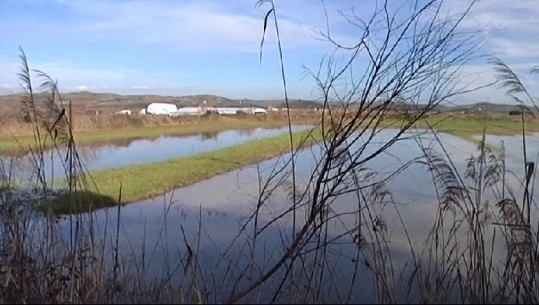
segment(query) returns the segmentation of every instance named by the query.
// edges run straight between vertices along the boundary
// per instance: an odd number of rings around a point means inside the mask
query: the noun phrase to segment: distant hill
[[[300,108],[301,109],[309,109],[320,108],[324,105],[323,104],[319,102],[308,100],[303,100],[299,99],[301,100],[290,100],[288,104],[289,108],[294,109]],[[287,107],[286,103],[283,101],[278,107],[283,108]]]
[[[286,108],[286,103],[284,99],[278,100],[259,100],[247,99],[243,99],[238,101],[243,105],[254,106],[258,107],[267,108],[271,107],[276,108]],[[322,103],[316,101],[299,99],[289,99],[289,108],[294,109],[302,108],[303,109],[307,109],[320,108],[322,107]]]
[[[505,113],[509,113],[509,112],[517,107],[516,105],[501,104],[497,104],[484,102],[479,102],[481,103],[477,103],[469,105],[465,105],[453,107],[451,109],[458,111],[483,111],[501,113],[501,112]]]
[[[190,96],[184,96],[176,98],[177,102],[176,101],[177,106],[204,106],[202,105],[209,106],[213,106],[215,107],[220,106],[224,107],[239,106],[239,101],[234,100],[219,96],[211,95],[192,95]]]
[[[82,92],[64,93],[61,98],[65,101],[72,101],[74,110],[85,111],[92,110],[115,111],[122,109],[138,110],[152,103],[158,102],[175,104],[179,107],[190,106],[235,107],[242,107],[253,106],[265,108],[273,107],[276,108],[286,108],[286,103],[282,100],[274,100],[266,99],[262,100],[248,99],[232,99],[220,96],[210,95],[171,96],[149,95],[124,95],[109,93],[95,93],[84,91]],[[484,102],[466,105],[438,105],[434,110],[444,112],[475,113],[485,111],[492,113],[500,113],[507,114],[518,107],[514,105],[489,103]],[[5,114],[13,113],[20,108],[19,104],[22,98],[22,94],[14,94],[0,96],[0,110]],[[292,109],[308,109],[321,108],[322,104],[318,101],[298,99],[291,99],[288,106]],[[399,108],[405,108],[411,106],[405,103],[398,103],[393,106]]]

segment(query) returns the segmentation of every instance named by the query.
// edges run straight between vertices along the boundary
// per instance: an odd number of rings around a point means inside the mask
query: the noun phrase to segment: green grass
[[[158,137],[164,135],[185,135],[201,133],[216,132],[235,129],[250,129],[260,127],[267,128],[285,126],[288,122],[281,120],[220,120],[204,122],[188,123],[173,125],[149,126],[133,128],[117,129],[104,129],[77,131],[74,133],[76,144],[108,142],[118,140]],[[9,136],[0,137],[0,152],[5,151],[15,151],[20,150],[22,146],[25,150],[29,146],[34,146],[35,142],[33,136],[21,136],[16,138]],[[295,122],[301,124],[307,122]]]
[[[521,122],[504,119],[490,119],[484,120],[477,118],[463,119],[465,118],[443,118],[431,117],[426,119],[418,120],[413,126],[417,128],[428,129],[430,125],[435,130],[447,133],[475,143],[479,143],[474,137],[482,134],[484,129],[488,135],[520,135],[522,126]],[[405,121],[398,119],[385,119],[381,125],[387,128],[399,128],[404,125]],[[527,132],[539,132],[539,124],[535,122],[525,122],[525,128]]]
[[[289,138],[288,133],[276,137],[258,140],[230,147],[215,151],[202,153],[187,157],[178,158],[160,162],[156,162],[119,168],[107,169],[91,173],[91,177],[95,182],[100,194],[106,198],[118,198],[121,183],[122,185],[122,204],[161,195],[165,192],[188,185],[252,164],[275,157],[290,151]],[[85,202],[77,201],[77,207],[73,208],[63,199],[51,202],[50,207],[58,214],[86,211],[112,205],[111,201],[102,200],[105,204],[98,204],[91,200]],[[309,131],[302,131],[293,134],[294,147],[298,147],[306,139],[303,147],[310,145],[320,137],[320,132],[315,132],[309,136]]]
[[[521,122],[501,119],[497,120],[464,119],[451,119],[441,120],[432,118],[427,120],[435,129],[464,138],[470,138],[474,135],[481,135],[485,127],[486,129],[486,133],[493,135],[513,135],[520,134],[522,126]],[[539,124],[535,123],[525,123],[525,127],[528,132],[535,132],[539,131]],[[427,123],[423,120],[419,121],[415,126],[422,127],[427,127]]]

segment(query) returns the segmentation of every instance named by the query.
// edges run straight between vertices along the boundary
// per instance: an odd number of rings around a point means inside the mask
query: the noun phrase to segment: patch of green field
[[[474,143],[480,143],[474,136],[479,136],[484,132],[490,135],[518,135],[522,133],[522,123],[518,121],[514,121],[505,119],[489,119],[485,120],[477,119],[464,119],[442,118],[430,117],[432,118],[422,119],[414,123],[413,127],[423,129],[431,129],[451,134]],[[387,128],[401,128],[407,122],[399,119],[387,119],[382,122],[381,126]],[[539,125],[535,122],[525,122],[524,125],[526,132],[539,132]]]
[[[252,164],[278,156],[290,151],[289,134],[284,134],[276,137],[258,140],[230,147],[215,151],[202,153],[192,156],[173,159],[161,162],[156,162],[126,167],[109,169],[93,172],[91,176],[100,194],[108,198],[118,198],[121,183],[122,187],[122,203],[127,203],[160,195],[173,189],[185,186]],[[87,201],[88,205],[84,206],[83,202],[78,201],[76,210],[72,208],[65,200],[50,203],[52,208],[56,213],[62,214],[88,210],[110,205],[110,201],[106,201],[107,205],[100,205],[91,200]],[[319,132],[302,131],[293,133],[293,144],[295,148],[308,146],[321,137]]]
[[[513,135],[521,133],[522,126],[521,122],[501,119],[497,120],[464,119],[447,119],[443,120],[432,118],[425,120],[421,120],[416,123],[416,127],[424,128],[428,126],[427,121],[434,129],[465,138],[474,135],[481,135],[484,129],[486,134],[497,135]],[[527,132],[535,132],[539,131],[539,124],[533,123],[525,123],[524,125]]]

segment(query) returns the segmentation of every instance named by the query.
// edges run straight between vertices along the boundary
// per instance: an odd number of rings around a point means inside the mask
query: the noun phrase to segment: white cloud
[[[176,48],[193,50],[206,49],[253,51],[258,51],[262,32],[265,8],[255,10],[252,5],[244,7],[253,9],[240,12],[233,12],[226,9],[227,4],[208,3],[203,1],[194,3],[149,1],[112,2],[94,1],[70,2],[71,8],[83,16],[87,16],[86,21],[78,23],[79,29],[97,37],[109,39],[119,39],[141,44],[155,44],[170,48]],[[320,45],[320,42],[315,39],[311,24],[296,21],[283,17],[279,21],[283,44],[287,48],[302,46]],[[275,43],[274,28],[268,27],[266,44],[270,45]]]
[[[464,24],[468,26],[475,25],[487,32],[488,44],[495,55],[508,59],[522,59],[523,56],[537,61],[539,54],[539,44],[536,37],[539,37],[539,4],[536,0],[522,0],[516,1],[494,0],[478,1],[473,8],[470,14],[470,20]]]
[[[535,38],[539,36],[539,6],[537,0],[522,0],[516,1],[494,0],[484,0],[476,2],[470,13],[469,18],[463,24],[466,29],[480,29],[486,36],[485,49],[478,50],[482,55],[498,57],[503,61],[516,73],[527,88],[533,93],[539,93],[539,83],[536,76],[529,74],[530,68],[539,64],[539,41]],[[470,93],[462,98],[462,102],[468,103],[482,101],[487,101],[497,103],[515,103],[512,99],[506,95],[505,89],[496,84]],[[464,67],[463,72],[470,76],[466,79],[470,81],[472,87],[482,85],[496,81],[496,76],[493,67],[485,62],[481,63]],[[453,7],[462,7],[467,0],[451,0]]]
[[[496,81],[497,79],[497,74],[494,70],[492,65],[486,63],[482,64],[471,64],[462,67],[460,76],[461,84],[466,84],[466,90],[472,90],[472,91],[455,99],[454,102],[458,104],[466,103],[466,104],[478,102],[505,103],[512,104],[516,103],[511,97],[506,94],[507,89],[502,87],[500,83]],[[509,66],[524,85],[532,94],[539,93],[537,89],[539,86],[538,78],[528,72],[530,68],[528,64],[517,64]]]
[[[5,83],[1,83],[0,86],[0,94],[10,94],[15,93],[18,91],[16,87],[13,85]]]
[[[133,85],[129,88],[136,90],[147,90],[151,88],[150,86],[146,85]]]
[[[533,58],[537,59],[539,55],[539,41],[534,39],[524,40],[517,40],[510,38],[492,38],[490,42],[493,48],[493,52],[496,56],[504,58]],[[534,37],[539,37],[539,29],[537,34],[538,35]]]
[[[204,56],[207,52],[211,56],[238,56],[237,51],[258,52],[262,33],[263,19],[269,5],[254,9],[255,0],[218,1],[214,0],[151,1],[57,0],[69,18],[51,20],[44,17],[31,26],[48,33],[61,33],[61,38],[68,37],[83,40],[89,47],[87,52],[93,52],[96,45],[105,50],[108,43],[125,46],[125,52],[129,52],[129,66],[137,65],[138,55],[133,55],[140,51],[140,60],[152,66],[151,52],[146,47],[162,50],[188,50],[192,56]],[[471,12],[471,21],[463,25],[470,26],[480,25],[487,31],[489,52],[501,58],[517,71],[523,73],[532,66],[539,64],[539,43],[535,37],[539,37],[539,7],[536,0],[522,0],[507,2],[503,0],[483,0],[478,2]],[[167,71],[159,71],[159,62],[147,72],[127,69],[100,68],[80,61],[79,65],[73,63],[74,59],[64,61],[31,63],[32,68],[41,69],[59,80],[61,88],[75,89],[80,85],[89,88],[107,88],[138,92],[165,90],[176,90],[178,83],[183,84],[190,81],[188,87],[201,88],[200,77],[194,72],[178,69],[180,76],[184,71],[187,76],[179,81],[167,79]],[[328,45],[317,40],[313,29],[325,29],[325,19],[322,1],[276,1],[283,47],[297,50],[294,64],[298,66],[306,61],[317,62],[314,58],[323,52]],[[357,35],[337,12],[352,5],[356,5],[356,12],[361,15],[369,15],[372,1],[326,1],[330,22],[337,40],[352,44],[353,38]],[[18,65],[0,59],[0,84],[8,84],[15,90],[19,89],[17,77]],[[493,78],[491,66],[478,64],[465,69],[473,83],[487,82]],[[473,96],[483,100],[489,96],[493,102],[504,96],[504,92],[490,88]],[[273,24],[270,20],[266,40],[266,50],[275,49],[275,36]],[[464,8],[462,3],[470,0],[453,0],[444,2],[454,11]],[[117,55],[112,53],[101,56],[107,60]],[[309,56],[304,54],[303,50],[314,52]],[[123,58],[114,63],[121,67]],[[10,89],[0,85],[0,91]],[[405,0],[396,0],[390,3],[400,3]],[[78,52],[66,46],[67,51]],[[67,27],[63,20],[71,21]],[[286,71],[293,71],[293,67]]]
[[[136,70],[125,69],[123,70],[111,70],[83,67],[67,61],[59,62],[30,62],[30,68],[42,71],[46,73],[52,78],[58,81],[60,90],[100,90],[107,89],[111,83],[120,83],[130,79],[134,76],[138,75]],[[0,88],[3,92],[10,91],[19,91],[23,89],[19,85],[20,82],[17,75],[19,71],[19,64],[15,63],[4,63],[0,62],[0,69],[3,73],[0,76]],[[41,81],[34,77],[33,82],[35,87]],[[91,86],[88,82],[92,82]]]
[[[44,71],[54,78],[58,78],[62,82],[77,83],[79,78],[86,79],[94,79],[103,82],[123,79],[127,76],[121,72],[113,70],[107,70],[83,67],[82,67],[70,62],[48,62],[44,63],[37,63],[33,64],[33,68]]]
[[[100,92],[104,92],[110,88],[108,86],[88,85],[83,84],[81,85],[74,86],[70,88],[65,88],[63,89],[67,92],[76,91],[81,91]]]

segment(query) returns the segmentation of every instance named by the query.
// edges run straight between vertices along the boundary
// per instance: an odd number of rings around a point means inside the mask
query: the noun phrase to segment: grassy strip
[[[455,120],[451,119],[445,120],[435,120],[431,119],[427,121],[436,129],[455,136],[475,144],[478,146],[482,143],[477,137],[482,135],[483,131],[488,135],[520,135],[522,132],[522,123],[518,121],[505,120],[501,119],[497,120],[482,120],[478,119],[472,120],[461,119]],[[524,124],[526,132],[539,132],[539,125],[535,122],[531,123],[526,123]],[[428,126],[426,120],[420,120],[415,125],[424,128]],[[485,143],[485,147],[486,147],[495,152],[499,152],[499,148],[495,146]]]
[[[108,142],[107,141],[157,137],[164,135],[185,135],[203,133],[217,132],[235,129],[267,128],[284,126],[288,123],[283,120],[241,120],[227,120],[211,121],[188,123],[173,125],[149,126],[136,128],[114,129],[103,129],[75,132],[75,140],[77,144]],[[35,142],[33,136],[22,136],[17,138],[9,137],[0,138],[0,152],[7,151],[19,150],[23,147],[34,146]],[[309,122],[294,122],[301,125]]]
[[[447,120],[441,121],[429,120],[429,122],[433,124],[436,129],[458,136],[464,137],[474,135],[478,135],[482,134],[484,128],[486,128],[486,133],[493,135],[510,135],[521,134],[522,122],[506,120],[464,120]],[[528,132],[535,132],[539,131],[539,125],[535,123],[525,123],[525,127]],[[419,121],[417,125],[426,125],[425,121]]]
[[[92,178],[95,182],[100,194],[99,196],[80,193],[85,197],[81,200],[75,200],[76,205],[72,206],[67,194],[52,202],[50,206],[56,214],[61,214],[82,212],[116,204],[112,198],[117,198],[122,182],[122,203],[128,203],[143,199],[161,195],[165,192],[188,185],[252,164],[275,157],[290,151],[289,138],[288,133],[276,137],[257,140],[235,146],[225,148],[217,151],[207,152],[187,157],[177,158],[162,162],[156,162],[120,168],[108,169],[91,173]],[[293,134],[294,147],[306,147],[321,138],[319,131],[310,135],[308,131],[301,131]]]
[[[430,118],[422,119],[415,122],[414,127],[418,128],[427,129],[431,126],[436,130],[444,132],[466,139],[470,139],[475,135],[481,135],[484,129],[486,128],[486,133],[492,135],[513,135],[520,134],[522,126],[520,121],[515,121],[504,119],[498,119],[494,120],[490,119],[484,120],[478,118],[476,119],[464,119],[460,118],[456,119],[450,118],[440,118],[432,117]],[[405,121],[396,119],[383,120],[382,125],[388,128],[399,128],[404,125]],[[539,125],[535,122],[526,122],[525,127],[527,132],[539,132]]]
[[[414,128],[425,129],[429,129],[429,126],[438,131],[450,134],[470,142],[479,146],[480,141],[476,136],[481,136],[485,129],[486,135],[520,135],[522,126],[520,121],[515,121],[504,119],[498,119],[494,120],[490,119],[484,120],[480,119],[442,118],[431,117],[426,119],[418,120],[413,126]],[[407,122],[399,119],[390,119],[382,121],[381,126],[387,128],[401,128]],[[525,128],[526,132],[539,132],[539,124],[536,122],[525,122]],[[486,143],[485,146],[494,151],[499,149]]]

